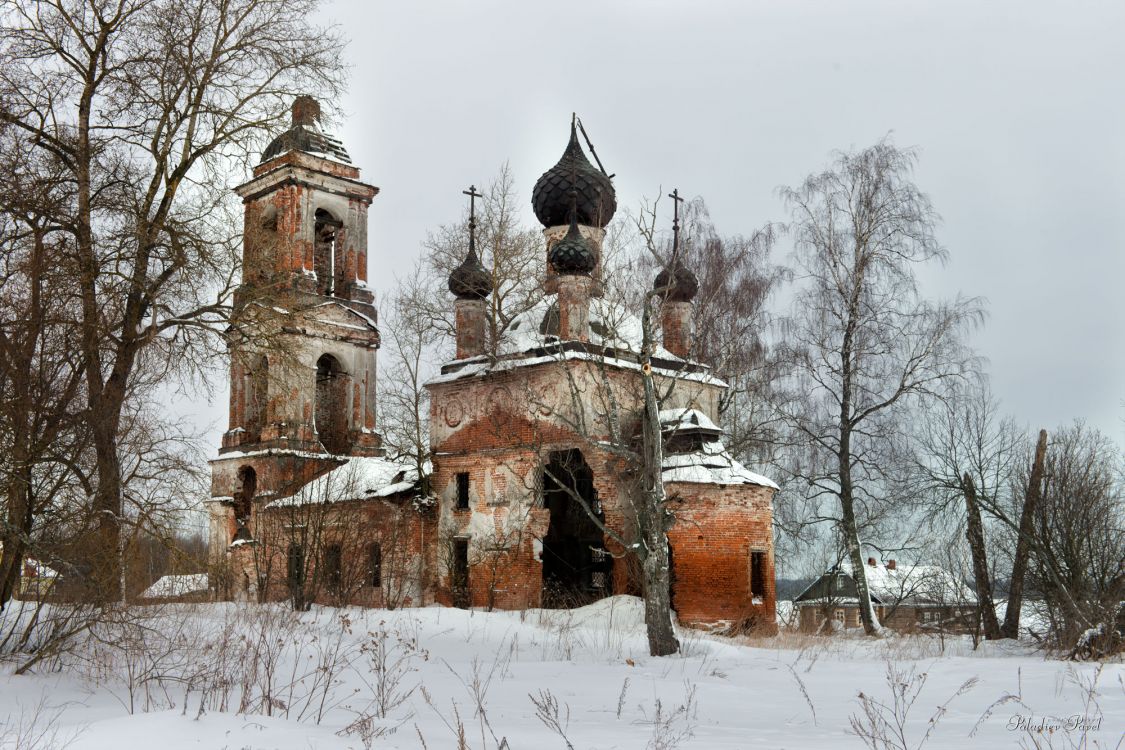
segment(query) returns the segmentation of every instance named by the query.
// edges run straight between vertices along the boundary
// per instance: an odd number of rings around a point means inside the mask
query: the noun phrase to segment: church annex
[[[319,129],[319,105],[308,96],[294,102],[292,127],[269,144],[251,179],[236,189],[245,205],[244,270],[232,328],[229,426],[213,468],[209,518],[213,579],[223,597],[387,606],[443,605],[506,608],[574,606],[613,594],[639,593],[640,577],[629,548],[636,536],[635,498],[640,470],[635,458],[642,411],[641,367],[650,367],[660,391],[664,455],[662,471],[671,519],[672,604],[682,622],[706,625],[740,623],[772,628],[775,608],[771,502],[777,485],[743,467],[724,449],[716,412],[724,384],[690,357],[695,276],[678,264],[658,274],[661,342],[645,360],[640,320],[602,295],[600,249],[617,201],[609,176],[588,161],[573,127],[561,160],[538,179],[531,197],[547,243],[541,302],[515,319],[494,349],[486,341],[487,304],[493,281],[476,254],[472,214],[465,260],[449,277],[450,302],[456,312],[456,354],[427,385],[430,396],[430,457],[423,467],[386,458],[376,424],[378,320],[367,281],[367,209],[380,190],[361,181],[341,142]]]

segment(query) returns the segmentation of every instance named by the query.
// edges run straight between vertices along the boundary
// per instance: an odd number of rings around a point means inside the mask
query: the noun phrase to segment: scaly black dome
[[[568,221],[571,203],[570,194],[573,189],[578,193],[577,210],[577,222],[583,225],[603,228],[609,223],[617,207],[614,187],[609,177],[589,163],[578,141],[575,125],[572,121],[570,140],[564,154],[557,164],[542,175],[535,184],[532,194],[533,209],[539,221],[546,227],[563,225]]]
[[[477,300],[483,300],[492,293],[492,275],[483,267],[476,254],[474,243],[471,242],[469,252],[464,262],[452,270],[448,279],[448,288],[458,299]]]
[[[576,221],[576,212],[572,211],[570,228],[565,237],[555,244],[549,252],[548,259],[557,274],[590,275],[597,263],[597,258],[586,239],[581,234]]]
[[[673,301],[681,301],[690,302],[697,294],[699,287],[696,275],[677,261],[669,267],[665,267],[657,276],[654,282],[653,289],[666,294],[666,299]]]
[[[334,137],[321,131],[317,123],[320,118],[320,106],[312,96],[299,96],[294,101],[292,108],[292,127],[274,139],[263,152],[261,164],[287,152],[295,150],[322,156],[346,164],[351,164],[351,160],[342,143]]]

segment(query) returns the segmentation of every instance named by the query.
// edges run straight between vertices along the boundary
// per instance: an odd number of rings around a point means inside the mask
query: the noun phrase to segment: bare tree
[[[1006,638],[1018,638],[1019,623],[1022,606],[1024,581],[1031,554],[1035,531],[1035,519],[1040,499],[1043,493],[1044,469],[1047,447],[1047,430],[1040,430],[1036,441],[1033,460],[1024,486],[1026,487],[1016,542],[1009,588],[1009,595],[1002,632]]]
[[[411,276],[400,281],[382,318],[381,387],[379,408],[385,448],[391,458],[412,461],[423,483],[423,495],[428,493],[430,395],[423,385],[436,369],[435,359],[444,337],[428,311],[434,293],[426,279],[425,268],[420,262]]]
[[[766,460],[773,446],[765,395],[776,372],[776,363],[770,353],[765,334],[773,322],[767,303],[789,276],[788,269],[770,262],[770,254],[776,241],[774,225],[767,225],[748,236],[720,234],[713,222],[703,198],[697,197],[682,206],[681,262],[695,273],[699,289],[693,301],[692,359],[708,366],[729,385],[720,400],[718,408],[727,448],[739,458]],[[648,240],[659,246],[660,253],[632,253],[635,270],[630,268],[625,279],[644,280],[646,288],[630,293],[637,300],[647,289],[647,283],[661,268],[657,255],[666,260],[672,253],[672,237],[660,239],[648,232]]]
[[[71,319],[74,285],[62,268],[64,249],[63,233],[52,218],[68,193],[65,182],[36,152],[27,135],[10,125],[0,122],[0,494],[0,612],[9,602],[18,585],[23,558],[27,553],[44,560],[50,557],[48,549],[38,549],[48,516],[54,515],[57,523],[63,495],[86,480],[80,459],[84,446],[80,415],[83,383],[82,364],[72,355],[76,343]]]
[[[1125,597],[1125,467],[1122,448],[1093,428],[1078,422],[1057,430],[1046,452],[1043,471],[1044,489],[1034,511],[1028,584],[1042,596],[1050,622],[1051,645],[1075,655],[1102,658],[1122,649],[1122,638],[1116,630],[1115,618]]]
[[[309,23],[316,0],[206,0],[188,4],[143,0],[5,0],[0,8],[0,121],[28,133],[34,146],[68,184],[69,195],[52,220],[65,231],[67,270],[76,282],[78,343],[85,379],[86,414],[96,459],[94,561],[89,596],[105,599],[120,598],[118,554],[123,497],[120,434],[124,409],[139,373],[201,366],[192,354],[215,344],[228,314],[239,245],[223,174],[232,162],[246,159],[284,114],[284,100],[303,89],[336,94],[341,81],[340,41],[336,34]]]
[[[802,486],[813,503],[832,498],[837,515],[817,514],[838,524],[853,570],[863,571],[862,530],[868,530],[893,489],[894,472],[904,461],[905,407],[932,400],[942,382],[972,373],[977,363],[961,342],[961,334],[982,317],[978,301],[966,299],[935,303],[920,298],[914,270],[920,264],[947,256],[933,234],[937,218],[929,200],[909,179],[916,154],[884,140],[862,151],[838,154],[830,168],[781,193],[793,213],[788,228],[795,242],[796,275],[800,283],[790,317],[783,324],[782,358],[789,370],[775,403],[792,449],[792,487]],[[862,623],[868,635],[881,633],[863,573],[856,574]]]
[[[541,233],[520,223],[521,202],[509,165],[505,162],[484,191],[477,216],[476,241],[482,263],[492,277],[492,291],[487,300],[487,349],[494,357],[497,353],[503,333],[515,316],[533,306],[542,295],[539,273],[545,254],[545,244]],[[464,261],[464,249],[468,244],[468,215],[451,225],[443,225],[429,234],[423,244],[427,252],[426,262],[428,273],[414,276],[431,289],[428,295],[412,295],[413,315],[426,317],[445,340],[452,340],[455,328],[451,307],[446,302],[444,287],[450,271]],[[408,288],[416,282],[408,282]]]
[[[942,400],[916,416],[916,462],[921,484],[918,495],[929,500],[927,516],[931,523],[947,518],[960,502],[964,505],[963,513],[953,514],[964,518],[964,533],[971,556],[973,577],[984,638],[992,640],[1002,637],[993,592],[993,562],[989,560],[989,549],[995,552],[1000,541],[1007,538],[1007,534],[999,534],[989,544],[986,531],[990,522],[999,516],[1007,518],[1008,495],[1014,478],[1015,461],[1022,444],[1022,436],[1011,420],[999,417],[997,404],[985,382],[968,382],[949,388]]]

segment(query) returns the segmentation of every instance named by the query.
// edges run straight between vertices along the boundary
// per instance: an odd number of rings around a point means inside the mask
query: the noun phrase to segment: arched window
[[[234,497],[234,513],[236,521],[240,529],[248,527],[252,510],[252,501],[256,493],[256,472],[251,466],[243,466],[238,471],[239,488]]]
[[[342,283],[342,263],[338,253],[337,240],[342,223],[334,218],[330,213],[323,209],[317,209],[315,213],[314,244],[314,270],[317,276],[317,292],[325,296],[335,296]]]
[[[350,449],[347,425],[348,387],[348,379],[335,357],[325,354],[317,360],[315,416],[316,427],[321,444],[330,454],[346,454]]]

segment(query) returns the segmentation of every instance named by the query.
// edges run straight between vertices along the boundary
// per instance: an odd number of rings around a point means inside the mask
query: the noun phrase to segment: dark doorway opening
[[[315,417],[318,436],[324,448],[330,453],[338,455],[348,453],[350,448],[347,431],[348,379],[335,357],[325,354],[318,359],[316,373],[316,386]]]
[[[604,535],[597,521],[604,522],[604,514],[594,486],[592,472],[578,449],[552,452],[543,477],[543,504],[550,512],[548,531],[543,540],[542,567],[542,606],[547,607],[566,607],[581,606],[612,594],[612,558],[605,550]]]
[[[452,577],[451,584],[452,602],[454,607],[466,609],[470,607],[469,569],[468,554],[469,540],[464,538],[454,538],[452,546]]]

